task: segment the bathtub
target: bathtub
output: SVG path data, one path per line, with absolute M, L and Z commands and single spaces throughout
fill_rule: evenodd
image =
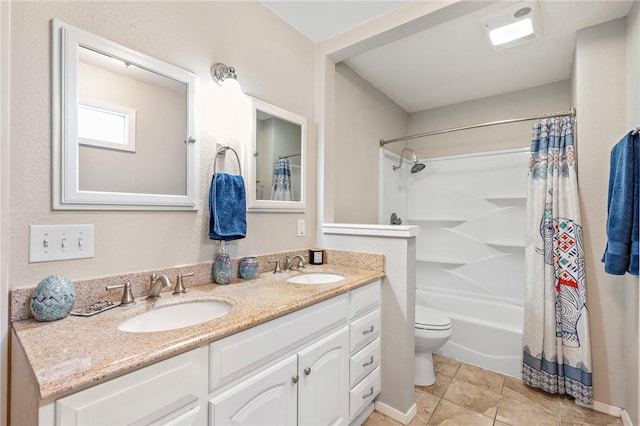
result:
M 502 373 L 514 377 L 521 378 L 522 359 L 523 327 L 524 316 L 523 307 L 503 302 L 460 295 L 443 293 L 430 290 L 416 290 L 416 304 L 439 310 L 448 316 L 452 322 L 453 333 L 449 341 L 436 352 L 442 355 L 484 368 Z

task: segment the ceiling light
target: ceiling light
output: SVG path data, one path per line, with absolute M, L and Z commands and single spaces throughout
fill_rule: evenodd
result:
M 494 29 L 489 32 L 489 36 L 491 41 L 494 46 L 497 46 L 511 42 L 534 34 L 532 19 L 526 18 Z
M 530 1 L 528 2 L 521 2 L 488 15 L 480 19 L 480 23 L 487 32 L 492 45 L 496 48 L 500 49 L 517 45 L 540 36 L 542 31 L 540 20 L 539 6 L 537 2 Z

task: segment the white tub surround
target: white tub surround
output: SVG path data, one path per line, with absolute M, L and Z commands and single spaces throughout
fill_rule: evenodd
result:
M 528 149 L 524 148 L 422 160 L 427 165 L 424 171 L 408 176 L 407 213 L 402 222 L 420 226 L 421 233 L 416 239 L 416 297 L 417 304 L 439 310 L 452 320 L 453 336 L 438 352 L 481 367 L 520 377 L 525 271 L 524 264 L 526 188 Z M 385 168 L 391 169 L 391 165 L 385 163 Z
M 324 247 L 343 250 L 356 250 L 366 252 L 383 254 L 385 258 L 385 276 L 382 282 L 382 315 L 381 352 L 382 390 L 375 406 L 377 410 L 404 424 L 408 424 L 416 413 L 414 389 L 415 315 L 415 265 L 416 237 L 420 230 L 418 226 L 402 226 L 359 224 L 323 224 L 322 229 L 321 242 Z

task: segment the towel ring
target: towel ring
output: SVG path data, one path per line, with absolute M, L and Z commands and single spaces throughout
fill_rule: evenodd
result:
M 242 174 L 241 165 L 238 154 L 237 153 L 232 147 L 228 146 L 222 146 L 217 150 L 215 159 L 214 160 L 214 175 L 216 172 L 216 165 L 218 157 L 218 156 L 222 155 L 226 155 L 227 150 L 231 150 L 235 155 L 237 160 L 239 173 L 240 175 Z

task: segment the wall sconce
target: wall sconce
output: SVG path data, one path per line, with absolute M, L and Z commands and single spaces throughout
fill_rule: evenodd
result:
M 240 87 L 234 67 L 229 67 L 222 63 L 215 63 L 211 68 L 211 74 L 212 78 L 215 82 L 221 86 L 226 87 L 234 87 L 240 92 Z

